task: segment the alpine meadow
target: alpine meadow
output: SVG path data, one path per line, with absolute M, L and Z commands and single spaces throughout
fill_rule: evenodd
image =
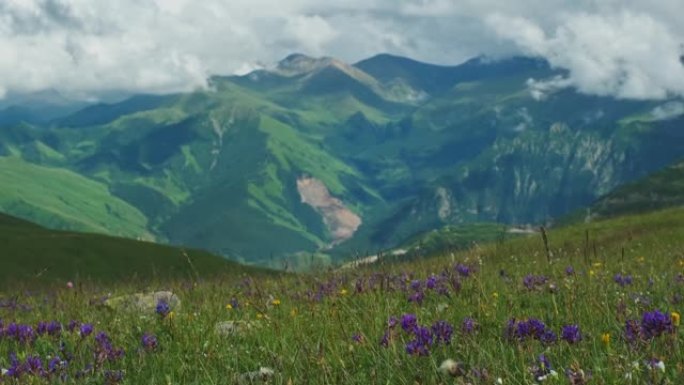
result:
M 549 1 L 375 0 L 325 4 L 311 0 L 203 0 L 88 2 L 78 0 L 12 0 L 0 6 L 0 384 L 156 384 L 387 384 L 428 385 L 627 384 L 676 385 L 684 383 L 684 152 L 684 28 L 675 16 L 684 10 L 677 1 Z

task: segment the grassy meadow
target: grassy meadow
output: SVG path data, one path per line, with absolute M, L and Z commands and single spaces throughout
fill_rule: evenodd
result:
M 199 274 L 183 278 L 138 277 L 125 283 L 101 283 L 73 280 L 66 276 L 58 284 L 20 282 L 0 293 L 0 384 L 238 384 L 242 383 L 309 384 L 675 384 L 684 383 L 684 333 L 679 319 L 684 307 L 684 208 L 654 213 L 548 230 L 548 250 L 539 234 L 478 246 L 467 251 L 406 262 L 387 259 L 383 263 L 351 270 L 330 270 L 299 274 L 262 274 L 257 271 L 233 270 L 214 276 Z M 152 312 L 108 307 L 108 297 L 160 290 L 173 291 L 183 303 L 179 308 L 160 300 Z

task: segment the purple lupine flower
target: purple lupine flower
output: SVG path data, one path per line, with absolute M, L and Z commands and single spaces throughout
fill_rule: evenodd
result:
M 426 279 L 426 286 L 427 288 L 432 290 L 433 289 L 437 286 L 438 280 L 436 276 L 434 275 L 432 275 Z
M 80 324 L 78 321 L 72 320 L 68 323 L 67 328 L 68 332 L 72 332 L 77 328 L 81 325 Z
M 557 341 L 557 337 L 556 333 L 551 330 L 547 330 L 541 335 L 540 340 L 543 344 L 547 345 L 551 345 L 555 343 Z
M 19 378 L 25 371 L 25 367 L 18 359 L 15 353 L 11 352 L 9 356 L 10 365 L 5 374 L 6 376 L 14 378 Z
M 384 347 L 388 347 L 391 337 L 391 331 L 387 330 L 389 331 L 386 331 L 380 341 L 380 345 Z
M 465 334 L 471 334 L 475 332 L 477 327 L 477 323 L 474 319 L 469 317 L 465 317 L 462 323 L 461 329 L 464 335 Z
M 448 322 L 444 321 L 438 321 L 432 325 L 431 330 L 435 338 L 435 343 L 443 342 L 445 345 L 449 345 L 450 343 L 453 332 L 453 327 Z
M 407 343 L 406 348 L 406 352 L 410 355 L 426 356 L 430 354 L 429 348 L 434 342 L 434 337 L 431 331 L 424 327 L 416 327 L 413 331 L 414 339 Z
M 625 337 L 626 341 L 632 343 L 636 341 L 640 334 L 640 328 L 639 323 L 635 320 L 627 320 L 625 323 L 624 334 L 625 332 Z
M 38 356 L 27 356 L 25 363 L 25 367 L 26 373 L 31 374 L 35 376 L 44 377 L 46 373 L 43 368 L 43 364 L 41 358 Z
M 157 304 L 156 307 L 156 312 L 160 317 L 165 318 L 170 312 L 171 311 L 169 303 L 166 300 L 160 299 Z
M 121 383 L 123 381 L 124 375 L 123 371 L 119 370 L 107 370 L 104 372 L 105 384 L 108 385 L 112 385 Z
M 60 335 L 62 330 L 62 324 L 56 321 L 51 321 L 47 326 L 47 334 L 50 336 L 58 336 Z
M 425 296 L 423 292 L 421 291 L 416 291 L 409 296 L 408 301 L 409 302 L 413 302 L 420 305 L 423 301 Z
M 561 338 L 565 341 L 571 344 L 574 344 L 582 340 L 582 336 L 578 325 L 566 325 L 562 327 Z
M 413 280 L 410 285 L 410 288 L 415 291 L 417 291 L 421 289 L 422 283 L 420 280 Z
M 401 325 L 403 330 L 407 332 L 410 332 L 414 330 L 417 326 L 417 317 L 413 314 L 404 314 L 401 319 Z
M 459 275 L 461 275 L 463 277 L 469 277 L 472 272 L 472 269 L 468 266 L 464 264 L 458 263 L 455 268 Z
M 80 327 L 80 336 L 83 338 L 85 338 L 89 336 L 93 332 L 94 328 L 92 324 L 86 323 L 87 324 L 82 324 Z
M 63 369 L 65 364 L 65 362 L 58 356 L 56 356 L 49 360 L 48 365 L 48 372 L 53 374 Z
M 531 368 L 532 374 L 536 381 L 541 382 L 545 380 L 549 374 L 551 374 L 553 369 L 550 362 L 546 356 L 543 354 L 538 357 L 537 364 Z
M 642 316 L 641 327 L 641 332 L 644 338 L 651 339 L 666 333 L 670 333 L 674 332 L 674 328 L 672 324 L 672 320 L 670 316 L 659 311 L 659 309 L 651 312 L 647 312 Z
M 544 285 L 548 280 L 548 278 L 544 276 L 536 276 L 531 274 L 527 274 L 523 279 L 523 285 L 529 290 L 534 290 L 539 288 L 539 287 Z
M 151 351 L 156 349 L 158 344 L 157 337 L 152 334 L 144 333 L 142 337 L 141 338 L 141 344 L 143 348 L 147 351 Z
M 631 275 L 623 275 L 619 273 L 613 277 L 614 282 L 623 287 L 627 286 L 632 284 L 633 279 Z

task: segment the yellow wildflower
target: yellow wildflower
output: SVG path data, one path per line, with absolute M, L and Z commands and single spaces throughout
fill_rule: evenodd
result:
M 225 310 L 232 310 L 233 308 L 232 304 L 228 303 L 230 304 L 226 304 L 225 308 L 227 309 Z
M 611 336 L 610 333 L 603 333 L 601 336 L 601 340 L 605 345 L 609 345 L 610 343 Z
M 342 296 L 344 296 L 348 294 L 348 290 L 346 289 L 341 289 L 339 293 Z
M 167 317 L 169 320 L 173 320 L 175 317 L 175 313 L 176 312 L 172 311 L 167 315 Z
M 594 262 L 593 265 L 594 267 L 598 268 L 602 267 L 602 262 Z
M 264 317 L 265 316 L 261 313 L 257 313 L 256 316 L 257 319 L 263 319 Z
M 292 317 L 296 317 L 297 313 L 297 309 L 295 308 L 293 308 L 290 313 L 290 314 Z
M 274 306 L 278 306 L 282 303 L 281 302 L 279 299 L 273 299 L 271 302 L 272 305 Z
M 499 295 L 498 292 L 494 292 L 492 295 L 494 299 L 498 299 Z
M 679 313 L 677 312 L 672 312 L 671 315 L 672 323 L 674 326 L 678 326 L 680 325 L 681 317 Z

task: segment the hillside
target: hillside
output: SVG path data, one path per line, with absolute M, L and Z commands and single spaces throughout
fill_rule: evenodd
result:
M 596 218 L 610 217 L 656 210 L 676 206 L 684 206 L 684 162 L 680 162 L 637 181 L 620 187 L 600 199 L 588 209 L 591 217 Z
M 313 58 L 298 54 L 289 56 L 272 69 L 260 70 L 244 76 L 214 76 L 207 91 L 161 96 L 138 95 L 118 103 L 94 105 L 47 123 L 0 124 L 0 177 L 8 187 L 0 192 L 0 206 L 5 212 L 57 229 L 87 231 L 186 245 L 248 261 L 273 265 L 314 257 L 324 264 L 345 256 L 394 248 L 434 229 L 480 223 L 518 225 L 547 223 L 586 206 L 618 187 L 668 166 L 684 155 L 684 115 L 663 117 L 656 113 L 666 102 L 633 101 L 583 95 L 571 89 L 541 92 L 530 79 L 548 80 L 563 73 L 535 58 L 512 58 L 496 61 L 477 58 L 456 66 L 436 66 L 385 54 L 351 65 L 332 58 Z
M 0 280 L 2 286 L 19 283 L 82 281 L 105 283 L 121 281 L 142 283 L 175 278 L 206 278 L 220 274 L 236 275 L 244 273 L 256 273 L 258 269 L 243 266 L 205 252 L 158 245 L 151 243 L 101 235 L 49 230 L 35 224 L 0 213 Z

